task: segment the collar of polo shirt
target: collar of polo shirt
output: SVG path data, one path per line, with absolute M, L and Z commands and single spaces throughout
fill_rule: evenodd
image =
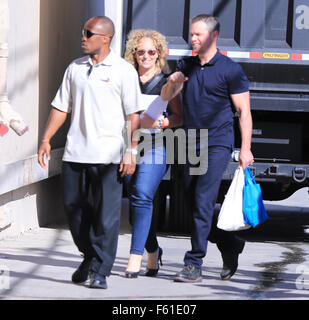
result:
M 110 52 L 106 58 L 102 61 L 95 66 L 97 66 L 101 65 L 112 66 L 114 58 L 114 54 L 111 49 Z M 93 65 L 93 64 L 92 60 L 90 56 L 86 56 L 84 61 L 81 63 L 88 64 Z
M 217 51 L 214 57 L 207 63 L 204 65 L 210 65 L 208 66 L 214 65 L 219 58 L 220 53 L 218 48 Z M 199 56 L 196 56 L 196 63 L 199 65 L 201 65 Z

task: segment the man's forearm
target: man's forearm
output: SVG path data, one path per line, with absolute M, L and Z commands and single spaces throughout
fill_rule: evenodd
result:
M 252 118 L 251 113 L 249 108 L 245 108 L 240 111 L 239 116 L 239 124 L 241 135 L 241 149 L 247 150 L 251 150 L 251 141 L 253 124 L 252 123 Z
M 251 148 L 252 125 L 252 119 L 250 107 L 250 97 L 249 92 L 243 92 L 245 93 L 231 95 L 232 100 L 238 114 L 239 118 L 239 124 L 241 135 L 241 148 L 245 150 L 250 150 Z
M 50 154 L 51 148 L 50 144 L 50 140 L 58 130 L 63 124 L 65 121 L 67 117 L 67 113 L 63 112 L 60 111 L 54 108 L 53 108 L 50 113 L 49 117 L 43 137 L 38 152 L 38 161 L 41 166 L 46 169 L 48 167 L 47 163 L 44 158 L 46 155 L 46 160 L 50 160 L 51 159 Z
M 161 94 L 161 98 L 166 101 L 169 101 L 179 94 L 183 88 L 183 84 L 189 79 L 182 72 L 178 71 L 175 72 L 169 76 L 167 83 L 162 87 Z
M 53 108 L 50 113 L 49 117 L 44 134 L 43 133 L 42 141 L 49 142 L 50 140 L 64 123 L 66 120 L 68 114 L 65 112 L 63 112 L 55 108 Z
M 130 137 L 128 142 L 130 146 L 130 148 L 135 149 L 137 148 L 139 137 L 140 121 L 140 117 L 139 113 L 135 113 L 128 115 L 126 120 L 127 120 L 129 131 L 129 137 Z
M 241 117 L 239 120 L 239 123 L 241 135 L 241 148 L 245 150 L 249 150 L 251 149 L 251 145 L 252 127 L 252 118 L 249 116 L 245 117 Z
M 171 100 L 180 93 L 183 87 L 183 83 L 177 84 L 173 83 L 170 81 L 168 81 L 162 88 L 161 92 L 161 96 L 162 100 L 166 101 L 170 101 Z

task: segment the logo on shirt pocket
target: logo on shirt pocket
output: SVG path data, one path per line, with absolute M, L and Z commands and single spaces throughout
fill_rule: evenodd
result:
M 112 85 L 112 82 L 110 78 L 108 77 L 104 77 L 106 78 L 100 78 L 100 82 L 101 81 L 105 83 L 110 85 L 111 83 Z

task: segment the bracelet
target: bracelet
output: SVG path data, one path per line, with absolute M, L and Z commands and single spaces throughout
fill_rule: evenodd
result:
M 163 117 L 162 122 L 162 129 L 164 129 L 165 128 L 164 119 Z
M 50 142 L 50 140 L 48 139 L 43 139 L 41 142 L 41 143 Z
M 164 118 L 163 120 L 159 119 L 158 122 L 158 124 L 157 129 L 161 129 L 160 130 L 164 129 L 165 125 L 164 127 Z
M 138 153 L 136 149 L 127 148 L 126 151 L 127 152 L 129 152 L 133 155 L 137 155 Z

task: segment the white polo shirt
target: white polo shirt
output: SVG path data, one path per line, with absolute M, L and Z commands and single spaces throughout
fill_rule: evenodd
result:
M 86 56 L 72 62 L 68 67 L 64 75 L 63 81 L 54 99 L 51 104 L 55 108 L 67 113 L 71 113 L 71 123 L 67 138 L 63 160 L 65 161 L 83 163 L 119 163 L 122 157 L 122 151 L 124 143 L 124 135 L 125 119 L 127 115 L 134 113 L 143 109 L 140 105 L 141 95 L 137 72 L 133 66 L 112 52 L 100 63 L 94 66 L 90 57 Z

